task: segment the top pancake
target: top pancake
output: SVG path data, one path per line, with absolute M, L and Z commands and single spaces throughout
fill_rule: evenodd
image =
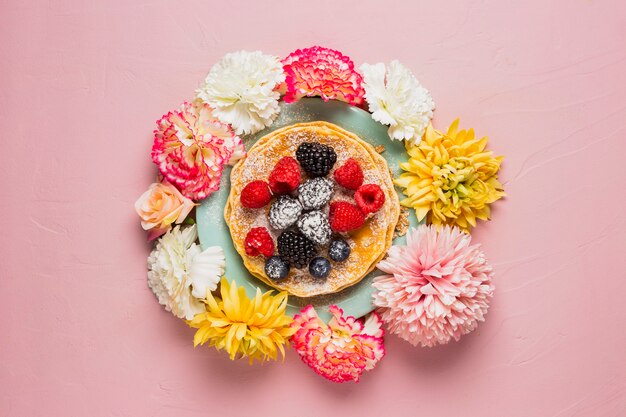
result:
M 333 124 L 324 121 L 291 125 L 273 132 L 258 140 L 249 150 L 247 156 L 236 164 L 231 173 L 231 187 L 225 210 L 225 219 L 229 227 L 235 248 L 241 256 L 247 269 L 255 276 L 270 286 L 300 297 L 308 297 L 337 292 L 360 281 L 385 255 L 391 245 L 400 210 L 399 202 L 386 161 L 373 147 L 355 135 Z M 260 209 L 247 209 L 240 204 L 240 192 L 246 184 L 254 180 L 267 180 L 274 166 L 284 156 L 295 157 L 296 148 L 303 142 L 317 142 L 332 146 L 337 154 L 337 162 L 327 178 L 332 179 L 333 170 L 343 165 L 348 158 L 354 158 L 360 165 L 364 174 L 364 184 L 370 183 L 379 185 L 385 194 L 385 202 L 382 208 L 368 219 L 361 228 L 343 236 L 351 247 L 351 254 L 346 261 L 339 263 L 331 261 L 333 270 L 325 281 L 311 277 L 306 268 L 301 270 L 292 268 L 287 278 L 279 282 L 272 281 L 264 273 L 265 258 L 248 256 L 244 249 L 244 238 L 252 227 L 266 227 L 275 241 L 282 231 L 275 230 L 269 225 L 267 214 L 270 205 Z M 335 184 L 335 193 L 330 201 L 348 201 L 354 203 L 353 193 Z M 327 256 L 326 248 L 320 248 L 320 256 Z M 328 214 L 328 205 L 322 211 Z M 307 180 L 304 172 L 302 181 Z

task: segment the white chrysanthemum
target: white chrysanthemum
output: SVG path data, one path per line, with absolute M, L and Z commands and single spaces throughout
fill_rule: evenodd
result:
M 231 125 L 238 135 L 257 132 L 270 125 L 279 113 L 278 101 L 281 95 L 274 89 L 285 80 L 282 63 L 276 57 L 264 54 L 259 51 L 252 52 L 240 51 L 225 55 L 221 60 L 212 67 L 206 78 L 204 83 L 197 91 L 197 96 L 212 107 L 216 116 L 223 122 Z
M 372 65 L 364 63 L 360 68 L 364 80 L 365 96 L 373 119 L 385 125 L 389 125 L 388 133 L 391 139 L 400 140 L 404 139 L 415 144 L 419 143 L 432 117 L 435 105 L 428 90 L 422 86 L 412 73 L 395 59 L 387 67 L 382 63 Z
M 197 238 L 196 225 L 181 229 L 179 225 L 161 237 L 148 258 L 148 284 L 157 297 L 160 304 L 177 317 L 191 320 L 196 314 L 206 311 L 201 299 L 206 298 L 207 291 L 214 291 L 224 271 L 225 261 L 223 250 L 219 247 L 210 247 L 204 251 L 195 242 Z

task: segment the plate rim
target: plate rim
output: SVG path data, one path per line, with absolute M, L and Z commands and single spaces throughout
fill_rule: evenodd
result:
M 241 137 L 247 149 L 259 139 L 274 131 L 294 124 L 315 121 L 323 121 L 334 124 L 355 134 L 373 146 L 383 145 L 386 150 L 381 154 L 387 162 L 394 177 L 400 172 L 397 154 L 405 155 L 403 142 L 393 141 L 389 138 L 386 127 L 372 119 L 369 112 L 341 101 L 331 100 L 326 102 L 319 98 L 304 98 L 294 103 L 279 102 L 281 111 L 272 125 L 254 134 Z M 337 304 L 348 316 L 361 317 L 376 309 L 372 302 L 374 290 L 372 285 L 373 277 L 384 274 L 376 268 L 361 280 L 348 288 L 327 296 L 310 297 L 309 299 L 336 298 L 330 303 L 315 302 L 311 303 L 322 320 L 328 320 L 330 316 L 328 305 Z M 219 190 L 200 202 L 197 208 L 196 220 L 200 244 L 203 250 L 210 246 L 220 245 L 224 247 L 223 239 L 216 239 L 208 233 L 212 228 L 204 221 L 217 203 L 220 220 L 226 227 L 225 232 L 231 246 L 233 246 L 229 230 L 223 215 L 225 201 L 230 191 L 230 175 L 232 167 L 226 166 L 223 172 Z M 253 297 L 259 287 L 262 291 L 271 290 L 277 291 L 249 273 L 243 265 L 240 255 L 235 251 L 234 255 L 247 276 L 235 277 L 228 275 L 228 264 L 235 261 L 227 259 L 224 277 L 230 282 L 236 281 L 237 285 L 243 285 L 248 296 Z M 287 315 L 296 315 L 307 303 L 290 304 L 288 299 L 308 300 L 304 298 L 288 295 Z M 410 227 L 418 224 L 414 210 L 408 210 Z M 304 119 L 295 121 L 289 118 L 300 113 L 308 115 Z M 404 243 L 405 236 L 394 238 L 393 243 Z M 231 257 L 234 248 L 223 248 Z M 402 196 L 401 190 L 395 187 L 398 197 Z M 381 143 L 372 143 L 372 138 Z

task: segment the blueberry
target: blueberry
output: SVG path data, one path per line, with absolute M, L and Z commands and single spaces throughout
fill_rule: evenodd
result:
M 331 242 L 329 246 L 328 253 L 329 257 L 334 261 L 338 262 L 342 262 L 346 260 L 349 256 L 351 251 L 349 244 L 345 240 L 341 239 L 336 239 Z
M 289 261 L 285 260 L 278 256 L 271 256 L 266 262 L 264 270 L 267 276 L 271 279 L 275 281 L 279 281 L 287 277 L 289 273 L 290 267 Z
M 309 264 L 309 273 L 314 277 L 319 279 L 323 279 L 327 278 L 330 273 L 331 269 L 331 265 L 329 261 L 325 258 L 321 257 L 313 258 Z

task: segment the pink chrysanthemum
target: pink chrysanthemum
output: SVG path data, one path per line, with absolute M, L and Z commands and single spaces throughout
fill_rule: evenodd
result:
M 386 259 L 378 264 L 378 268 L 389 274 L 376 277 L 373 284 L 377 291 L 374 296 L 374 304 L 378 306 L 383 320 L 391 331 L 414 345 L 433 346 L 439 343 L 444 344 L 474 330 L 487 312 L 489 302 L 494 290 L 492 283 L 493 272 L 478 245 L 471 245 L 471 237 L 455 227 L 444 226 L 438 232 L 435 226 L 422 225 L 408 232 L 406 246 L 392 246 Z
M 286 77 L 283 89 L 285 93 L 284 100 L 288 103 L 296 101 L 305 96 L 321 96 L 324 101 L 335 99 L 347 102 L 353 105 L 359 105 L 363 103 L 365 91 L 362 85 L 362 76 L 354 68 L 354 64 L 352 60 L 338 51 L 318 46 L 294 51 L 282 60 Z
M 318 317 L 314 308 L 310 304 L 294 317 L 292 326 L 298 329 L 291 339 L 294 347 L 304 362 L 320 375 L 334 382 L 358 381 L 363 372 L 371 370 L 385 354 L 383 338 L 382 322 L 376 313 L 371 314 L 364 323 L 351 316 L 343 318 L 343 310 L 334 305 L 329 308 L 332 315 L 331 321 L 327 325 Z
M 152 161 L 157 164 L 163 176 L 178 188 L 182 194 L 193 200 L 200 200 L 219 189 L 220 182 L 224 164 L 231 164 L 245 155 L 245 148 L 240 138 L 236 136 L 229 126 L 218 121 L 213 115 L 210 107 L 198 101 L 183 103 L 179 109 L 170 112 L 157 121 L 158 128 L 154 132 L 154 143 L 152 149 Z

